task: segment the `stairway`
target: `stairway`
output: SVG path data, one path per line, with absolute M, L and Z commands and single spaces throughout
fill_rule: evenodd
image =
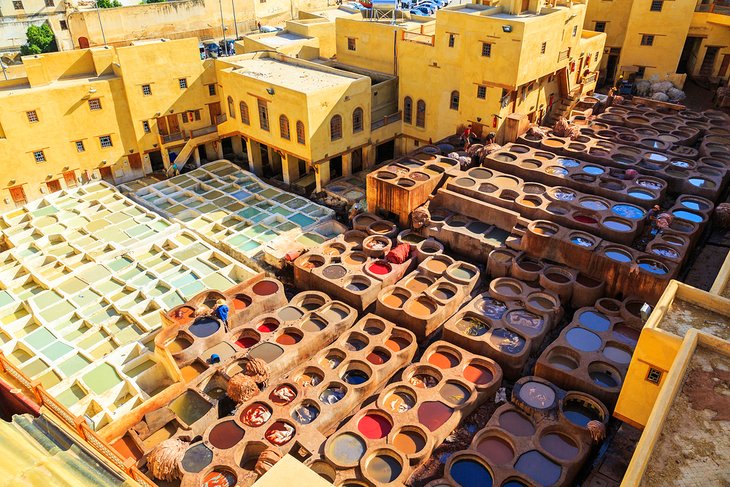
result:
M 35 418 L 29 415 L 14 415 L 12 422 L 0 421 L 0 486 L 11 486 L 26 485 L 56 487 L 87 487 L 110 486 L 131 487 L 138 484 L 116 472 L 92 455 L 73 438 L 43 416 Z
M 213 130 L 196 136 L 195 130 L 193 132 L 193 136 L 187 140 L 185 144 L 178 154 L 173 162 L 177 165 L 179 171 L 183 168 L 198 145 L 204 144 L 218 139 L 218 133 L 213 126 Z
M 548 117 L 544 119 L 543 125 L 550 127 L 552 127 L 558 119 L 562 117 L 569 118 L 571 112 L 576 105 L 580 98 L 580 89 L 579 87 L 570 92 L 567 98 L 560 98 L 556 104 L 553 107 Z

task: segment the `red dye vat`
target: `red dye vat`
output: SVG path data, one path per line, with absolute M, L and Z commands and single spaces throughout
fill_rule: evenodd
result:
M 596 224 L 597 222 L 595 219 L 584 215 L 577 215 L 573 218 L 577 221 L 581 223 L 588 224 Z
M 385 353 L 377 351 L 373 351 L 367 356 L 367 360 L 371 363 L 375 365 L 380 365 L 384 363 L 388 360 L 388 356 Z
M 418 421 L 425 426 L 432 432 L 436 430 L 444 424 L 451 416 L 453 412 L 453 409 L 440 402 L 431 401 L 427 401 L 420 406 L 418 410 Z
M 258 326 L 258 331 L 266 333 L 272 332 L 278 328 L 278 324 L 274 322 L 265 322 Z
M 233 473 L 225 471 L 218 471 L 214 470 L 206 475 L 203 480 L 202 487 L 234 487 L 237 482 L 237 478 Z
M 257 339 L 252 337 L 241 337 L 234 343 L 237 345 L 242 348 L 249 348 L 259 342 L 258 341 Z
M 373 274 L 382 275 L 388 274 L 391 270 L 390 266 L 384 262 L 379 261 L 372 264 L 369 269 Z
M 300 339 L 300 337 L 296 335 L 288 333 L 286 333 L 276 338 L 276 342 L 282 345 L 292 345 L 297 343 Z
M 447 352 L 436 352 L 429 356 L 428 361 L 430 363 L 441 369 L 448 369 L 456 366 L 459 362 L 458 358 L 451 354 Z
M 395 352 L 397 352 L 407 347 L 410 343 L 409 341 L 403 338 L 399 337 L 392 337 L 387 340 L 385 344 L 387 348 Z
M 370 439 L 379 439 L 388 435 L 392 428 L 392 425 L 388 419 L 378 414 L 367 414 L 360 419 L 358 423 L 358 430 L 365 436 Z
M 264 280 L 255 284 L 252 289 L 254 293 L 260 296 L 267 296 L 275 293 L 278 289 L 278 285 L 274 282 L 268 280 Z
M 485 367 L 477 365 L 468 365 L 465 369 L 463 374 L 466 380 L 479 385 L 486 384 L 492 381 L 494 375 Z
M 194 316 L 194 311 L 195 311 L 192 307 L 188 306 L 183 306 L 170 313 L 170 317 L 175 320 L 181 322 L 186 321 L 190 319 Z
M 242 310 L 248 307 L 252 300 L 247 296 L 243 295 L 237 295 L 233 300 L 234 309 L 238 311 Z

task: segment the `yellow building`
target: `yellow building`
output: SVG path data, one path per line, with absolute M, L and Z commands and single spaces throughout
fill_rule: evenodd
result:
M 730 420 L 727 415 L 728 401 L 728 371 L 730 367 L 730 300 L 718 295 L 705 292 L 676 281 L 671 281 L 643 329 L 624 382 L 613 416 L 644 430 L 625 475 L 622 485 L 627 487 L 677 485 L 721 485 L 729 479 L 727 467 L 730 462 Z M 716 288 L 727 283 L 727 268 L 718 279 Z
M 627 77 L 634 72 L 637 78 L 669 80 L 682 87 L 687 75 L 724 78 L 728 76 L 730 64 L 730 8 L 693 0 L 664 1 L 660 0 L 615 0 L 610 2 L 593 1 L 588 3 L 584 28 L 607 33 L 605 53 L 601 67 L 602 76 L 609 83 L 614 82 L 622 74 Z

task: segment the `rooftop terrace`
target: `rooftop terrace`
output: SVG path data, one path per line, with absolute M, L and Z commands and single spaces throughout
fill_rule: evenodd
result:
M 317 69 L 313 66 L 300 63 L 290 63 L 271 58 L 259 58 L 232 61 L 237 67 L 234 72 L 269 83 L 305 93 L 313 93 L 325 89 L 337 87 L 344 87 L 352 83 L 356 77 L 338 73 L 333 71 Z

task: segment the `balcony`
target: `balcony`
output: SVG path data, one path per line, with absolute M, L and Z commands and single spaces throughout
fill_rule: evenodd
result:
M 216 126 L 226 121 L 227 119 L 227 115 L 223 113 L 222 114 L 218 114 L 215 119 Z
M 730 2 L 712 2 L 714 3 L 701 4 L 697 6 L 695 11 L 697 12 L 714 13 L 724 15 L 730 15 Z
M 375 130 L 390 124 L 401 120 L 403 112 L 399 111 L 393 114 L 388 115 L 378 120 L 372 122 L 371 126 L 371 130 Z
M 182 132 L 176 132 L 176 133 L 165 135 L 161 135 L 161 139 L 163 144 L 168 144 L 173 142 L 180 141 L 185 139 L 184 133 Z

